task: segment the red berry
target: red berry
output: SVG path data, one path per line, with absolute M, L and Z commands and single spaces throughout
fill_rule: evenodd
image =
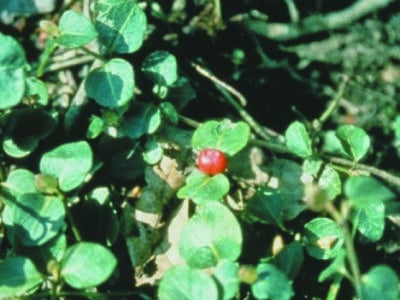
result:
M 214 149 L 203 149 L 199 154 L 197 158 L 197 165 L 200 170 L 204 173 L 209 175 L 213 175 L 224 172 L 227 166 L 227 159 L 224 153 L 218 150 Z

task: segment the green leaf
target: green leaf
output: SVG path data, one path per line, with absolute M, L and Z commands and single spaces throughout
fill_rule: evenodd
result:
M 148 55 L 143 62 L 142 66 L 142 70 L 147 77 L 155 84 L 159 85 L 168 86 L 172 85 L 178 78 L 177 69 L 177 62 L 175 56 L 166 51 L 155 51 Z
M 370 199 L 364 202 L 357 202 L 354 206 L 351 212 L 350 218 L 353 224 L 362 235 L 372 242 L 380 240 L 383 234 L 385 226 L 385 208 L 384 204 L 381 200 L 377 199 Z
M 217 265 L 218 261 L 224 259 L 235 261 L 241 253 L 242 237 L 240 225 L 231 211 L 222 204 L 218 202 L 208 202 L 198 208 L 195 214 L 184 227 L 181 234 L 179 244 L 179 252 L 186 261 L 188 265 L 197 268 L 205 268 Z
M 310 137 L 308 133 L 304 124 L 298 121 L 294 121 L 296 122 L 291 123 L 285 132 L 286 145 L 290 151 L 294 154 L 304 158 L 308 157 L 312 155 L 312 145 Z
M 77 142 L 67 143 L 62 145 L 43 155 L 40 161 L 40 170 L 42 174 L 52 175 L 58 179 L 60 189 L 66 192 L 70 191 L 81 185 L 92 166 L 92 151 L 89 145 L 86 141 L 79 141 Z
M 213 275 L 216 279 L 218 284 L 222 287 L 222 295 L 221 299 L 226 300 L 233 299 L 236 294 L 237 294 L 239 287 L 240 282 L 238 277 L 239 267 L 238 263 L 227 260 L 223 260 L 218 263 Z
M 250 129 L 247 123 L 241 122 L 234 123 L 226 119 L 220 122 L 216 121 L 210 121 L 206 122 L 197 128 L 194 133 L 192 139 L 192 146 L 199 151 L 206 148 L 210 148 L 217 149 L 231 156 L 243 149 L 246 145 L 250 136 Z
M 279 192 L 282 200 L 282 216 L 283 220 L 291 220 L 298 216 L 306 208 L 303 201 L 301 201 L 304 193 L 304 186 L 301 180 L 302 170 L 300 165 L 291 160 L 279 159 L 275 159 L 270 163 L 269 170 L 270 168 L 271 183 L 275 182 L 272 187 Z
M 218 174 L 213 176 L 209 176 L 203 173 L 198 170 L 194 170 L 186 179 L 186 184 L 181 188 L 179 190 L 177 194 L 178 198 L 184 199 L 185 198 L 189 198 L 193 200 L 196 204 L 202 204 L 213 201 L 218 201 L 222 199 L 222 197 L 228 193 L 230 186 L 229 181 L 226 176 L 222 174 Z
M 306 223 L 304 227 L 304 231 L 303 240 L 306 247 L 306 250 L 309 255 L 315 258 L 324 260 L 333 258 L 337 256 L 342 248 L 344 240 L 343 233 L 340 227 L 333 220 L 326 218 L 316 218 Z
M 60 262 L 64 255 L 65 251 L 67 247 L 67 241 L 66 234 L 59 234 L 53 238 L 42 245 L 35 247 L 22 247 L 19 251 L 23 256 L 28 257 L 35 262 L 35 265 L 41 273 L 46 274 L 55 274 L 51 273 L 55 268 L 58 273 L 58 264 L 55 262 Z
M 347 269 L 346 268 L 346 251 L 343 249 L 341 249 L 338 254 L 335 258 L 320 274 L 318 278 L 318 282 L 323 282 L 327 280 L 328 279 L 333 278 L 336 276 L 343 276 L 343 275 L 348 273 Z
M 394 271 L 389 267 L 385 265 L 378 265 L 371 268 L 367 273 L 363 275 L 361 281 L 361 285 L 360 298 L 363 300 L 374 300 L 378 299 L 393 300 L 399 300 L 399 291 L 398 287 L 399 281 L 395 271 Z
M 24 50 L 17 42 L 14 38 L 4 35 L 0 32 L 0 105 L 0 109 L 6 109 L 14 106 L 20 103 L 25 92 L 25 70 L 26 62 Z
M 26 90 L 26 95 L 32 98 L 33 98 L 34 102 L 44 106 L 48 104 L 48 96 L 49 98 L 47 87 L 45 83 L 35 77 L 30 77 L 26 79 L 26 85 L 27 83 Z
M 91 71 L 86 78 L 85 87 L 87 93 L 89 97 L 94 99 L 101 106 L 109 108 L 115 108 L 123 106 L 129 102 L 133 98 L 135 85 L 134 71 L 130 63 L 122 59 L 117 58 L 115 59 L 111 59 L 102 66 Z
M 369 149 L 371 144 L 370 139 L 366 132 L 362 129 L 353 125 L 343 125 L 336 131 L 336 135 L 339 139 L 343 148 L 347 155 L 353 159 L 354 161 L 358 161 L 366 155 Z
M 113 272 L 117 264 L 117 260 L 111 251 L 99 244 L 88 242 L 81 242 L 68 248 L 61 263 L 61 275 L 68 284 L 73 287 L 79 289 L 83 289 L 96 286 L 107 280 Z
M 270 262 L 277 267 L 283 272 L 284 272 L 289 279 L 293 280 L 296 276 L 300 270 L 304 261 L 304 255 L 302 245 L 298 242 L 295 241 L 285 246 Z
M 155 164 L 159 162 L 162 158 L 163 154 L 163 150 L 159 143 L 153 138 L 151 136 L 146 142 L 145 146 L 145 150 L 143 153 L 143 157 L 145 161 L 149 164 Z
M 40 284 L 43 280 L 43 276 L 40 274 L 31 260 L 27 258 L 18 256 L 8 258 L 0 262 L 0 295 L 3 297 L 13 297 L 23 295 L 30 290 L 34 288 Z
M 308 177 L 310 179 L 318 179 L 317 182 L 318 186 L 325 192 L 327 199 L 332 200 L 341 193 L 341 181 L 339 175 L 329 164 L 325 164 L 320 160 L 313 160 L 309 159 L 304 161 L 303 166 L 303 172 L 302 176 Z
M 277 226 L 283 229 L 283 217 L 282 210 L 283 208 L 282 199 L 279 192 L 276 192 L 268 190 L 263 190 L 259 189 L 249 201 L 248 200 L 247 209 L 250 215 L 260 222 Z
M 109 52 L 126 53 L 130 53 L 134 52 L 140 48 L 143 42 L 144 36 L 146 32 L 147 23 L 146 16 L 135 0 L 120 1 L 108 0 L 101 0 L 96 2 L 95 7 L 96 21 L 95 25 L 99 35 L 99 39 Z
M 60 34 L 56 41 L 58 44 L 68 48 L 75 48 L 83 46 L 87 44 L 93 40 L 97 37 L 97 32 L 94 26 L 89 19 L 88 19 L 82 14 L 73 10 L 66 10 L 62 15 L 59 22 L 59 28 Z
M 162 102 L 159 107 L 162 114 L 168 121 L 175 125 L 177 125 L 179 120 L 179 115 L 173 104 L 169 102 Z
M 18 198 L 18 202 L 12 207 L 13 213 L 12 228 L 14 236 L 18 239 L 20 243 L 26 246 L 38 246 L 44 244 L 62 231 L 65 226 L 64 217 L 65 219 L 65 209 L 62 200 L 56 197 L 50 196 L 46 196 L 36 193 L 24 194 Z
M 159 109 L 155 106 L 150 104 L 140 103 L 135 103 L 132 107 L 134 114 L 126 116 L 123 121 L 121 126 L 124 133 L 127 136 L 134 139 L 141 137 L 142 135 L 154 133 L 159 127 L 161 124 L 161 113 Z
M 217 287 L 214 281 L 211 277 L 199 270 L 191 268 L 187 266 L 176 266 L 166 271 L 159 285 L 158 292 L 158 299 L 163 300 L 205 300 L 218 299 L 218 292 Z
M 344 185 L 344 192 L 347 198 L 351 199 L 352 203 L 359 203 L 377 200 L 384 202 L 394 199 L 396 197 L 394 193 L 386 186 L 381 182 L 373 177 L 365 176 L 359 176 L 355 177 L 349 177 L 346 181 Z
M 31 108 L 24 108 L 22 109 L 14 109 L 7 117 L 6 135 L 3 141 L 3 150 L 10 156 L 17 158 L 25 157 L 35 150 L 41 140 L 47 138 L 56 128 L 57 123 L 49 113 L 41 109 Z
M 49 13 L 53 11 L 56 5 L 56 0 L 32 0 L 28 1 L 24 0 L 2 0 L 0 3 L 0 10 L 2 13 L 0 17 L 1 21 L 8 25 L 13 24 L 11 23 L 15 22 L 16 17 L 25 16 L 23 17 L 39 14 Z
M 9 192 L 16 198 L 24 194 L 31 193 L 36 193 L 37 191 L 35 183 L 35 175 L 31 171 L 24 169 L 15 169 L 9 173 L 5 185 Z M 8 205 L 12 204 L 7 202 L 6 204 Z
M 294 294 L 291 284 L 289 280 L 284 273 L 272 264 L 268 264 L 262 263 L 257 266 L 258 279 L 251 287 L 252 293 L 256 299 L 283 300 L 290 299 Z
M 103 131 L 105 128 L 105 123 L 103 119 L 97 116 L 93 115 L 92 114 L 90 121 L 90 123 L 87 130 L 86 137 L 89 139 L 94 139 L 98 137 Z

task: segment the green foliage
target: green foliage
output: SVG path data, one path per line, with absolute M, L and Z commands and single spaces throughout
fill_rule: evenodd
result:
M 250 135 L 250 127 L 244 122 L 233 123 L 227 119 L 220 122 L 216 121 L 210 121 L 206 122 L 196 129 L 192 138 L 192 145 L 194 149 L 199 150 L 209 148 L 217 149 L 231 156 L 243 149 L 247 143 Z
M 397 275 L 392 269 L 387 266 L 383 265 L 378 265 L 371 268 L 367 273 L 363 275 L 361 288 L 360 295 L 362 299 L 370 300 L 380 298 L 391 300 L 396 300 L 399 296 L 399 292 L 398 285 L 399 281 Z
M 59 45 L 69 48 L 75 48 L 86 45 L 97 37 L 97 33 L 94 26 L 91 21 L 81 14 L 72 10 L 69 10 L 64 12 L 60 19 L 59 24 L 59 35 L 56 41 Z
M 304 225 L 304 241 L 306 248 L 307 253 L 313 257 L 324 260 L 333 258 L 337 256 L 340 251 L 344 241 L 343 233 L 340 229 L 339 225 L 332 220 L 327 218 L 315 218 L 309 222 Z
M 238 277 L 238 273 L 239 269 L 238 263 L 227 260 L 221 260 L 216 267 L 214 274 L 213 274 L 217 281 L 220 286 L 222 286 L 222 297 L 219 298 L 226 300 L 234 298 L 235 294 L 236 294 L 239 287 L 240 282 Z
M 257 270 L 258 278 L 256 282 L 252 286 L 252 293 L 256 299 L 263 299 L 280 300 L 291 299 L 294 293 L 290 282 L 283 272 L 273 265 L 269 264 L 262 263 L 257 266 Z
M 340 141 L 345 153 L 355 161 L 358 161 L 364 157 L 367 153 L 370 147 L 371 142 L 369 137 L 364 130 L 355 126 L 351 125 L 343 125 L 336 131 L 336 135 Z
M 177 71 L 177 62 L 175 57 L 166 51 L 155 51 L 146 57 L 142 65 L 142 70 L 147 77 L 155 84 L 161 86 L 169 86 L 173 84 L 177 80 L 178 76 Z
M 232 261 L 236 260 L 241 253 L 242 235 L 240 227 L 234 215 L 224 206 L 217 202 L 209 202 L 198 207 L 196 213 L 184 227 L 179 243 L 179 251 L 188 264 L 195 268 L 205 268 L 215 266 L 220 260 L 225 259 Z
M 85 86 L 86 91 L 89 97 L 93 98 L 99 105 L 109 108 L 114 108 L 121 107 L 128 103 L 133 98 L 134 84 L 134 72 L 130 63 L 122 59 L 113 59 L 91 72 L 86 79 Z
M 186 185 L 179 190 L 177 196 L 180 198 L 189 198 L 193 200 L 196 204 L 203 204 L 207 202 L 216 201 L 220 200 L 229 190 L 229 181 L 226 176 L 222 174 L 218 174 L 212 177 L 205 174 L 195 169 L 187 178 Z
M 126 53 L 131 53 L 137 51 L 142 45 L 146 29 L 147 21 L 146 16 L 138 5 L 135 0 L 122 1 L 104 0 L 95 2 L 94 9 L 96 17 L 95 27 L 99 35 L 99 41 L 106 47 L 107 52 Z
M 304 68 L 315 58 L 308 52 L 307 61 L 274 60 L 263 43 L 240 27 L 235 29 L 240 37 L 213 51 L 203 52 L 206 38 L 219 45 L 231 30 L 224 4 L 209 7 L 205 1 L 195 1 L 195 6 L 177 1 L 172 7 L 155 1 L 117 0 L 89 1 L 90 6 L 55 6 L 55 1 L 22 1 L 5 0 L 0 3 L 0 20 L 13 36 L 0 34 L 0 138 L 2 147 L 0 170 L 0 298 L 126 298 L 193 299 L 222 300 L 247 298 L 281 300 L 294 298 L 339 299 L 344 295 L 362 299 L 399 299 L 398 261 L 395 256 L 400 244 L 398 235 L 400 208 L 397 189 L 400 183 L 393 157 L 399 156 L 400 122 L 396 109 L 399 73 L 393 48 L 380 50 L 383 62 L 367 64 L 380 71 L 367 69 L 355 74 L 354 57 L 364 65 L 366 57 L 352 52 L 337 89 L 320 82 L 317 69 L 310 78 Z M 278 69 L 300 84 L 309 84 L 320 100 L 335 93 L 324 111 L 301 111 L 303 106 L 293 107 L 303 121 L 289 121 L 280 109 L 271 120 L 268 115 L 285 96 L 260 93 L 263 80 L 260 75 L 270 76 L 270 69 Z M 309 4 L 297 8 L 287 0 L 292 24 L 271 24 L 259 10 L 259 4 L 253 3 L 249 12 L 238 11 L 243 27 L 254 21 L 280 29 L 294 26 L 306 31 L 309 24 L 324 24 L 313 19 L 298 20 L 297 14 L 312 10 Z M 393 46 L 399 44 L 398 17 L 381 27 L 368 20 L 366 30 L 380 46 L 387 38 Z M 195 157 L 205 149 L 219 154 L 221 169 L 210 173 Z M 355 88 L 364 82 L 374 82 L 373 104 Z M 359 250 L 367 243 L 379 252 L 372 265 Z M 193 120 L 193 110 L 185 109 L 197 95 L 203 121 Z M 264 96 L 272 97 L 268 108 L 253 118 L 254 103 L 264 100 Z M 276 45 L 271 48 L 300 53 L 299 46 Z M 254 42 L 254 53 L 240 43 L 247 40 Z M 351 37 L 332 44 L 346 48 Z M 283 134 L 267 128 L 270 124 L 276 128 L 287 128 Z M 310 274 L 318 274 L 318 282 L 308 282 Z M 224 71 L 215 68 L 214 58 L 223 65 Z M 325 295 L 324 285 L 314 289 L 321 282 L 331 285 Z M 363 102 L 349 103 L 357 95 Z M 30 19 L 30 14 L 50 13 Z M 290 82 L 278 87 L 290 90 Z M 316 113 L 321 115 L 312 120 L 306 119 Z M 256 94 L 245 89 L 256 87 Z M 325 260 L 316 264 L 304 261 Z M 357 44 L 352 51 L 364 48 Z
M 285 132 L 285 136 L 286 144 L 289 150 L 293 153 L 299 156 L 304 158 L 308 157 L 312 155 L 312 144 L 311 139 L 304 124 L 298 121 L 294 121 L 296 122 L 291 123 Z
M 79 289 L 83 289 L 99 285 L 109 278 L 116 266 L 117 261 L 111 251 L 104 247 L 98 244 L 86 242 L 83 242 L 72 246 L 67 249 L 61 263 L 61 275 L 68 284 L 73 287 Z
M 275 225 L 283 228 L 283 201 L 281 195 L 277 192 L 265 190 L 258 190 L 255 194 L 248 202 L 247 209 L 251 216 L 255 218 L 258 221 L 263 223 Z
M 0 32 L 0 44 L 2 45 L 0 49 L 0 109 L 6 109 L 15 106 L 21 101 L 25 91 L 25 78 L 26 60 L 24 51 L 14 38 L 4 35 Z
M 16 296 L 21 295 L 39 285 L 43 280 L 43 276 L 38 271 L 33 263 L 30 259 L 22 257 L 12 257 L 4 260 L 0 263 L 0 280 L 2 283 L 0 287 L 0 292 L 3 297 L 12 297 Z
M 82 184 L 85 178 L 92 167 L 92 151 L 88 143 L 84 141 L 77 142 L 69 143 L 59 146 L 43 155 L 40 161 L 40 169 L 41 173 L 54 176 L 58 179 L 59 186 L 62 191 L 70 191 Z
M 193 269 L 186 266 L 175 266 L 166 272 L 160 284 L 158 291 L 158 299 L 163 300 L 171 300 L 175 299 L 190 300 L 197 300 L 218 299 L 218 290 L 215 283 L 211 277 L 196 269 Z

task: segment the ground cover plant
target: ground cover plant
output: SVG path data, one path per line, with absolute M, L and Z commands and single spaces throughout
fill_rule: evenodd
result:
M 3 0 L 0 4 L 0 172 L 0 299 L 273 299 L 399 299 L 400 242 L 399 161 L 400 121 L 398 109 L 400 98 L 400 17 L 398 1 L 380 0 L 336 1 L 237 1 L 203 0 L 148 1 L 118 0 L 43 1 Z

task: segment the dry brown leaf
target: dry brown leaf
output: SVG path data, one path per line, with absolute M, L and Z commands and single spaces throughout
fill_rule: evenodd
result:
M 178 245 L 182 229 L 189 220 L 189 200 L 185 199 L 173 215 L 166 231 L 167 233 L 164 238 L 154 251 L 154 262 L 156 266 L 156 272 L 150 276 L 142 276 L 136 279 L 136 285 L 138 286 L 146 284 L 155 284 L 160 279 L 161 279 L 165 271 L 174 266 L 184 264 L 185 262 L 179 253 Z
M 178 164 L 175 159 L 169 157 L 164 155 L 161 161 L 158 165 L 151 167 L 146 167 L 145 172 L 145 178 L 147 185 L 144 189 L 136 205 L 137 210 L 154 213 L 161 213 L 163 206 L 176 192 L 184 183 L 185 178 L 182 173 L 178 168 Z

